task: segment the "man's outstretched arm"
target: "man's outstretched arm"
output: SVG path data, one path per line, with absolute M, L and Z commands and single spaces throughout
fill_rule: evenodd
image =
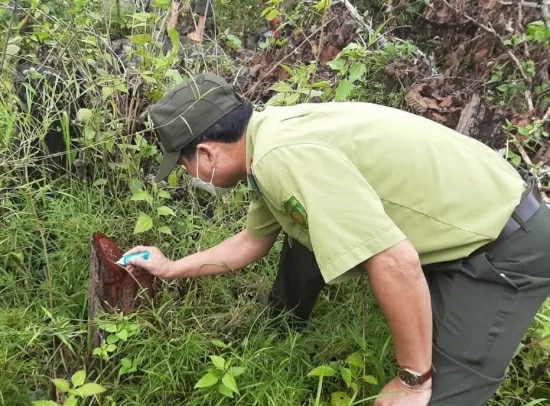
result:
M 209 249 L 191 255 L 175 261 L 171 261 L 165 257 L 159 249 L 155 247 L 139 246 L 132 249 L 127 254 L 147 251 L 151 253 L 149 259 L 135 258 L 130 261 L 130 272 L 135 265 L 143 268 L 154 275 L 166 279 L 173 279 L 215 275 L 238 270 L 264 257 L 269 252 L 277 238 L 277 233 L 266 237 L 254 237 L 246 229 Z
M 430 294 L 427 283 L 421 267 L 417 252 L 407 239 L 370 258 L 365 265 L 374 294 L 379 305 L 386 318 L 392 334 L 398 364 L 402 367 L 407 367 L 420 373 L 424 373 L 430 370 L 432 363 L 432 314 Z M 391 395 L 378 399 L 375 405 L 396 405 L 423 406 L 427 405 L 431 396 L 431 380 L 427 381 L 418 391 L 408 391 L 396 378 L 387 384 L 382 392 L 402 391 L 401 395 Z

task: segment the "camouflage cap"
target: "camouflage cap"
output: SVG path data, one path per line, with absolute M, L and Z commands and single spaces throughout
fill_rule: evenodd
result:
M 167 93 L 164 97 L 149 108 L 149 115 L 154 130 L 162 144 L 163 154 L 163 159 L 156 177 L 157 182 L 166 178 L 178 163 L 180 151 L 210 127 L 237 107 L 242 105 L 242 101 L 232 86 L 219 76 L 212 73 L 202 73 L 182 83 Z

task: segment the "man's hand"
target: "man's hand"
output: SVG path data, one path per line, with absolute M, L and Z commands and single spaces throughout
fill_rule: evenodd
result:
M 431 386 L 431 379 L 424 383 L 417 389 L 410 389 L 403 385 L 397 377 L 393 379 L 393 380 L 386 384 L 380 393 L 382 396 L 376 399 L 373 406 L 427 406 L 431 398 L 432 391 Z
M 172 274 L 173 262 L 166 258 L 162 252 L 157 247 L 137 246 L 125 253 L 125 255 L 148 251 L 150 255 L 148 259 L 137 257 L 130 260 L 128 266 L 126 267 L 128 271 L 133 272 L 138 267 L 145 269 L 152 275 L 165 279 L 171 278 Z

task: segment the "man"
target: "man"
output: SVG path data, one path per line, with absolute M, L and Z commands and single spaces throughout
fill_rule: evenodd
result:
M 206 17 L 213 17 L 212 4 L 213 0 L 194 0 L 194 10 L 199 16 L 199 20 L 195 30 L 188 35 L 188 38 L 193 41 L 198 43 L 202 43 L 205 29 L 206 21 Z
M 270 295 L 271 307 L 292 310 L 298 319 L 307 320 L 318 294 L 326 283 L 336 283 L 366 272 L 378 303 L 390 326 L 400 373 L 383 388 L 383 393 L 399 392 L 376 399 L 375 406 L 475 406 L 484 404 L 497 390 L 515 350 L 550 289 L 548 241 L 550 234 L 550 210 L 544 205 L 530 176 L 521 176 L 494 151 L 479 142 L 422 117 L 383 106 L 360 103 L 329 103 L 267 108 L 263 113 L 254 113 L 251 105 L 240 99 L 231 86 L 214 74 L 201 74 L 173 90 L 150 109 L 150 116 L 164 149 L 164 157 L 156 180 L 164 179 L 178 164 L 185 166 L 195 185 L 218 196 L 245 180 L 255 192 L 245 230 L 214 247 L 172 262 L 155 247 L 136 247 L 128 252 L 151 251 L 149 260 L 134 260 L 133 265 L 143 267 L 155 276 L 168 279 L 212 275 L 242 268 L 268 254 L 282 228 L 286 234 L 278 275 Z
M 199 15 L 199 20 L 194 31 L 188 34 L 188 38 L 193 42 L 202 43 L 206 24 L 206 17 L 213 17 L 212 0 L 194 0 L 190 6 L 191 10 Z M 167 26 L 168 30 L 177 28 L 181 3 L 178 1 L 174 1 L 171 6 L 171 17 Z

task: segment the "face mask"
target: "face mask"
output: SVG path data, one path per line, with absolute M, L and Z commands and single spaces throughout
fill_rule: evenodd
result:
M 215 166 L 213 170 L 211 179 L 208 183 L 204 181 L 199 178 L 199 155 L 197 152 L 197 164 L 196 171 L 197 177 L 193 177 L 192 182 L 193 186 L 206 191 L 215 197 L 219 197 L 228 192 L 233 188 L 224 188 L 216 186 L 212 183 L 215 175 Z

